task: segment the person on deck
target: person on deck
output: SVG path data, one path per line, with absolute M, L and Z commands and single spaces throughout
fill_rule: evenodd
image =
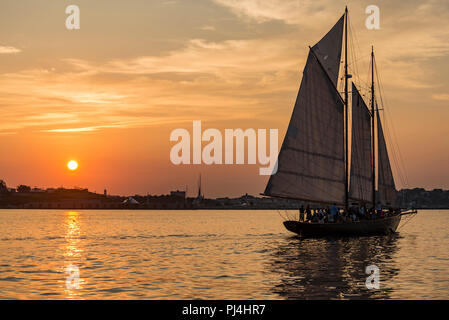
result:
M 324 213 L 323 209 L 320 208 L 318 211 L 318 220 L 323 220 L 324 222 Z
M 327 219 L 325 219 L 327 223 L 333 222 L 331 217 L 329 205 L 325 210 L 325 218 Z
M 357 207 L 353 207 L 353 210 L 351 211 L 350 218 L 352 221 L 357 221 L 358 219 L 357 214 L 359 210 Z
M 331 212 L 329 208 L 328 212 L 327 221 L 330 223 L 334 223 L 335 221 L 335 217 Z
M 307 205 L 306 210 L 306 221 L 310 222 L 312 219 L 312 215 L 311 210 L 309 205 Z
M 380 201 L 377 203 L 377 208 L 376 206 L 377 211 L 377 215 L 381 215 L 380 214 L 382 210 L 382 205 Z
M 343 223 L 346 222 L 346 218 L 345 213 L 346 212 L 340 211 L 338 215 L 338 221 Z
M 374 210 L 374 208 L 371 208 L 367 210 L 365 215 L 367 220 L 372 219 L 373 214 Z
M 300 222 L 304 222 L 304 220 L 305 210 L 303 205 L 302 204 L 299 210 L 299 220 Z
M 319 210 L 315 209 L 314 208 L 311 220 L 312 223 L 314 223 L 318 222 L 318 211 Z
M 373 207 L 371 211 L 371 219 L 377 219 L 377 212 L 376 208 Z
M 324 214 L 320 209 L 321 213 L 319 215 L 318 223 L 323 224 L 325 221 L 325 216 Z
M 393 216 L 394 215 L 394 211 L 392 207 L 391 206 L 388 210 L 388 216 Z
M 360 205 L 359 212 L 359 219 L 361 219 L 365 218 L 366 208 L 364 204 L 361 207 Z
M 339 210 L 335 203 L 330 207 L 330 215 L 332 222 L 335 222 L 337 219 L 337 215 Z
M 349 216 L 351 220 L 354 220 L 353 216 L 357 216 L 359 209 L 355 202 L 349 209 Z

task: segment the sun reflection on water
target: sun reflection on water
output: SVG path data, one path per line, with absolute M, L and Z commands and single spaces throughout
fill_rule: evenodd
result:
M 65 227 L 66 231 L 65 236 L 65 246 L 63 251 L 64 261 L 64 269 L 63 271 L 67 277 L 64 283 L 65 288 L 66 298 L 72 299 L 79 298 L 79 291 L 82 289 L 85 282 L 81 277 L 80 272 L 74 272 L 74 270 L 81 270 L 80 264 L 83 251 L 81 247 L 81 233 L 80 212 L 76 211 L 69 211 L 65 212 Z

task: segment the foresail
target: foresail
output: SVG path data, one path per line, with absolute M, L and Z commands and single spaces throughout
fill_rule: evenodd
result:
M 344 141 L 344 106 L 333 84 L 313 53 L 309 53 L 300 88 L 292 115 L 278 158 L 278 168 L 277 173 L 271 176 L 265 191 L 265 195 L 306 200 L 306 201 L 343 204 L 345 195 Z
M 332 80 L 335 86 L 337 86 L 341 56 L 342 44 L 344 21 L 344 14 L 328 33 L 316 44 L 312 48 L 323 66 Z
M 378 184 L 379 200 L 383 205 L 390 206 L 396 206 L 397 198 L 397 193 L 392 172 L 385 140 L 381 123 L 379 116 L 378 119 L 378 160 L 379 163 L 378 168 Z
M 372 154 L 371 131 L 371 115 L 362 97 L 354 84 L 352 84 L 352 138 L 351 159 L 350 184 L 349 197 L 352 199 L 365 202 L 372 202 Z

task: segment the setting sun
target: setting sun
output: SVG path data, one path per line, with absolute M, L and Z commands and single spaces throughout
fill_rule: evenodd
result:
M 76 161 L 72 160 L 68 162 L 67 165 L 68 169 L 72 170 L 73 171 L 77 169 L 78 167 L 78 163 Z

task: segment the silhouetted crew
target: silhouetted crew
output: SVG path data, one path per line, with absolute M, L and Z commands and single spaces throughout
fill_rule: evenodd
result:
M 303 222 L 304 220 L 304 218 L 305 210 L 303 205 L 302 204 L 299 210 L 300 215 L 299 216 L 299 221 Z
M 334 220 L 332 222 L 336 221 L 337 219 L 337 215 L 339 210 L 335 203 L 330 207 L 330 215 L 332 218 L 330 219 Z
M 311 221 L 312 219 L 312 215 L 311 210 L 309 205 L 307 205 L 306 210 L 306 221 Z

